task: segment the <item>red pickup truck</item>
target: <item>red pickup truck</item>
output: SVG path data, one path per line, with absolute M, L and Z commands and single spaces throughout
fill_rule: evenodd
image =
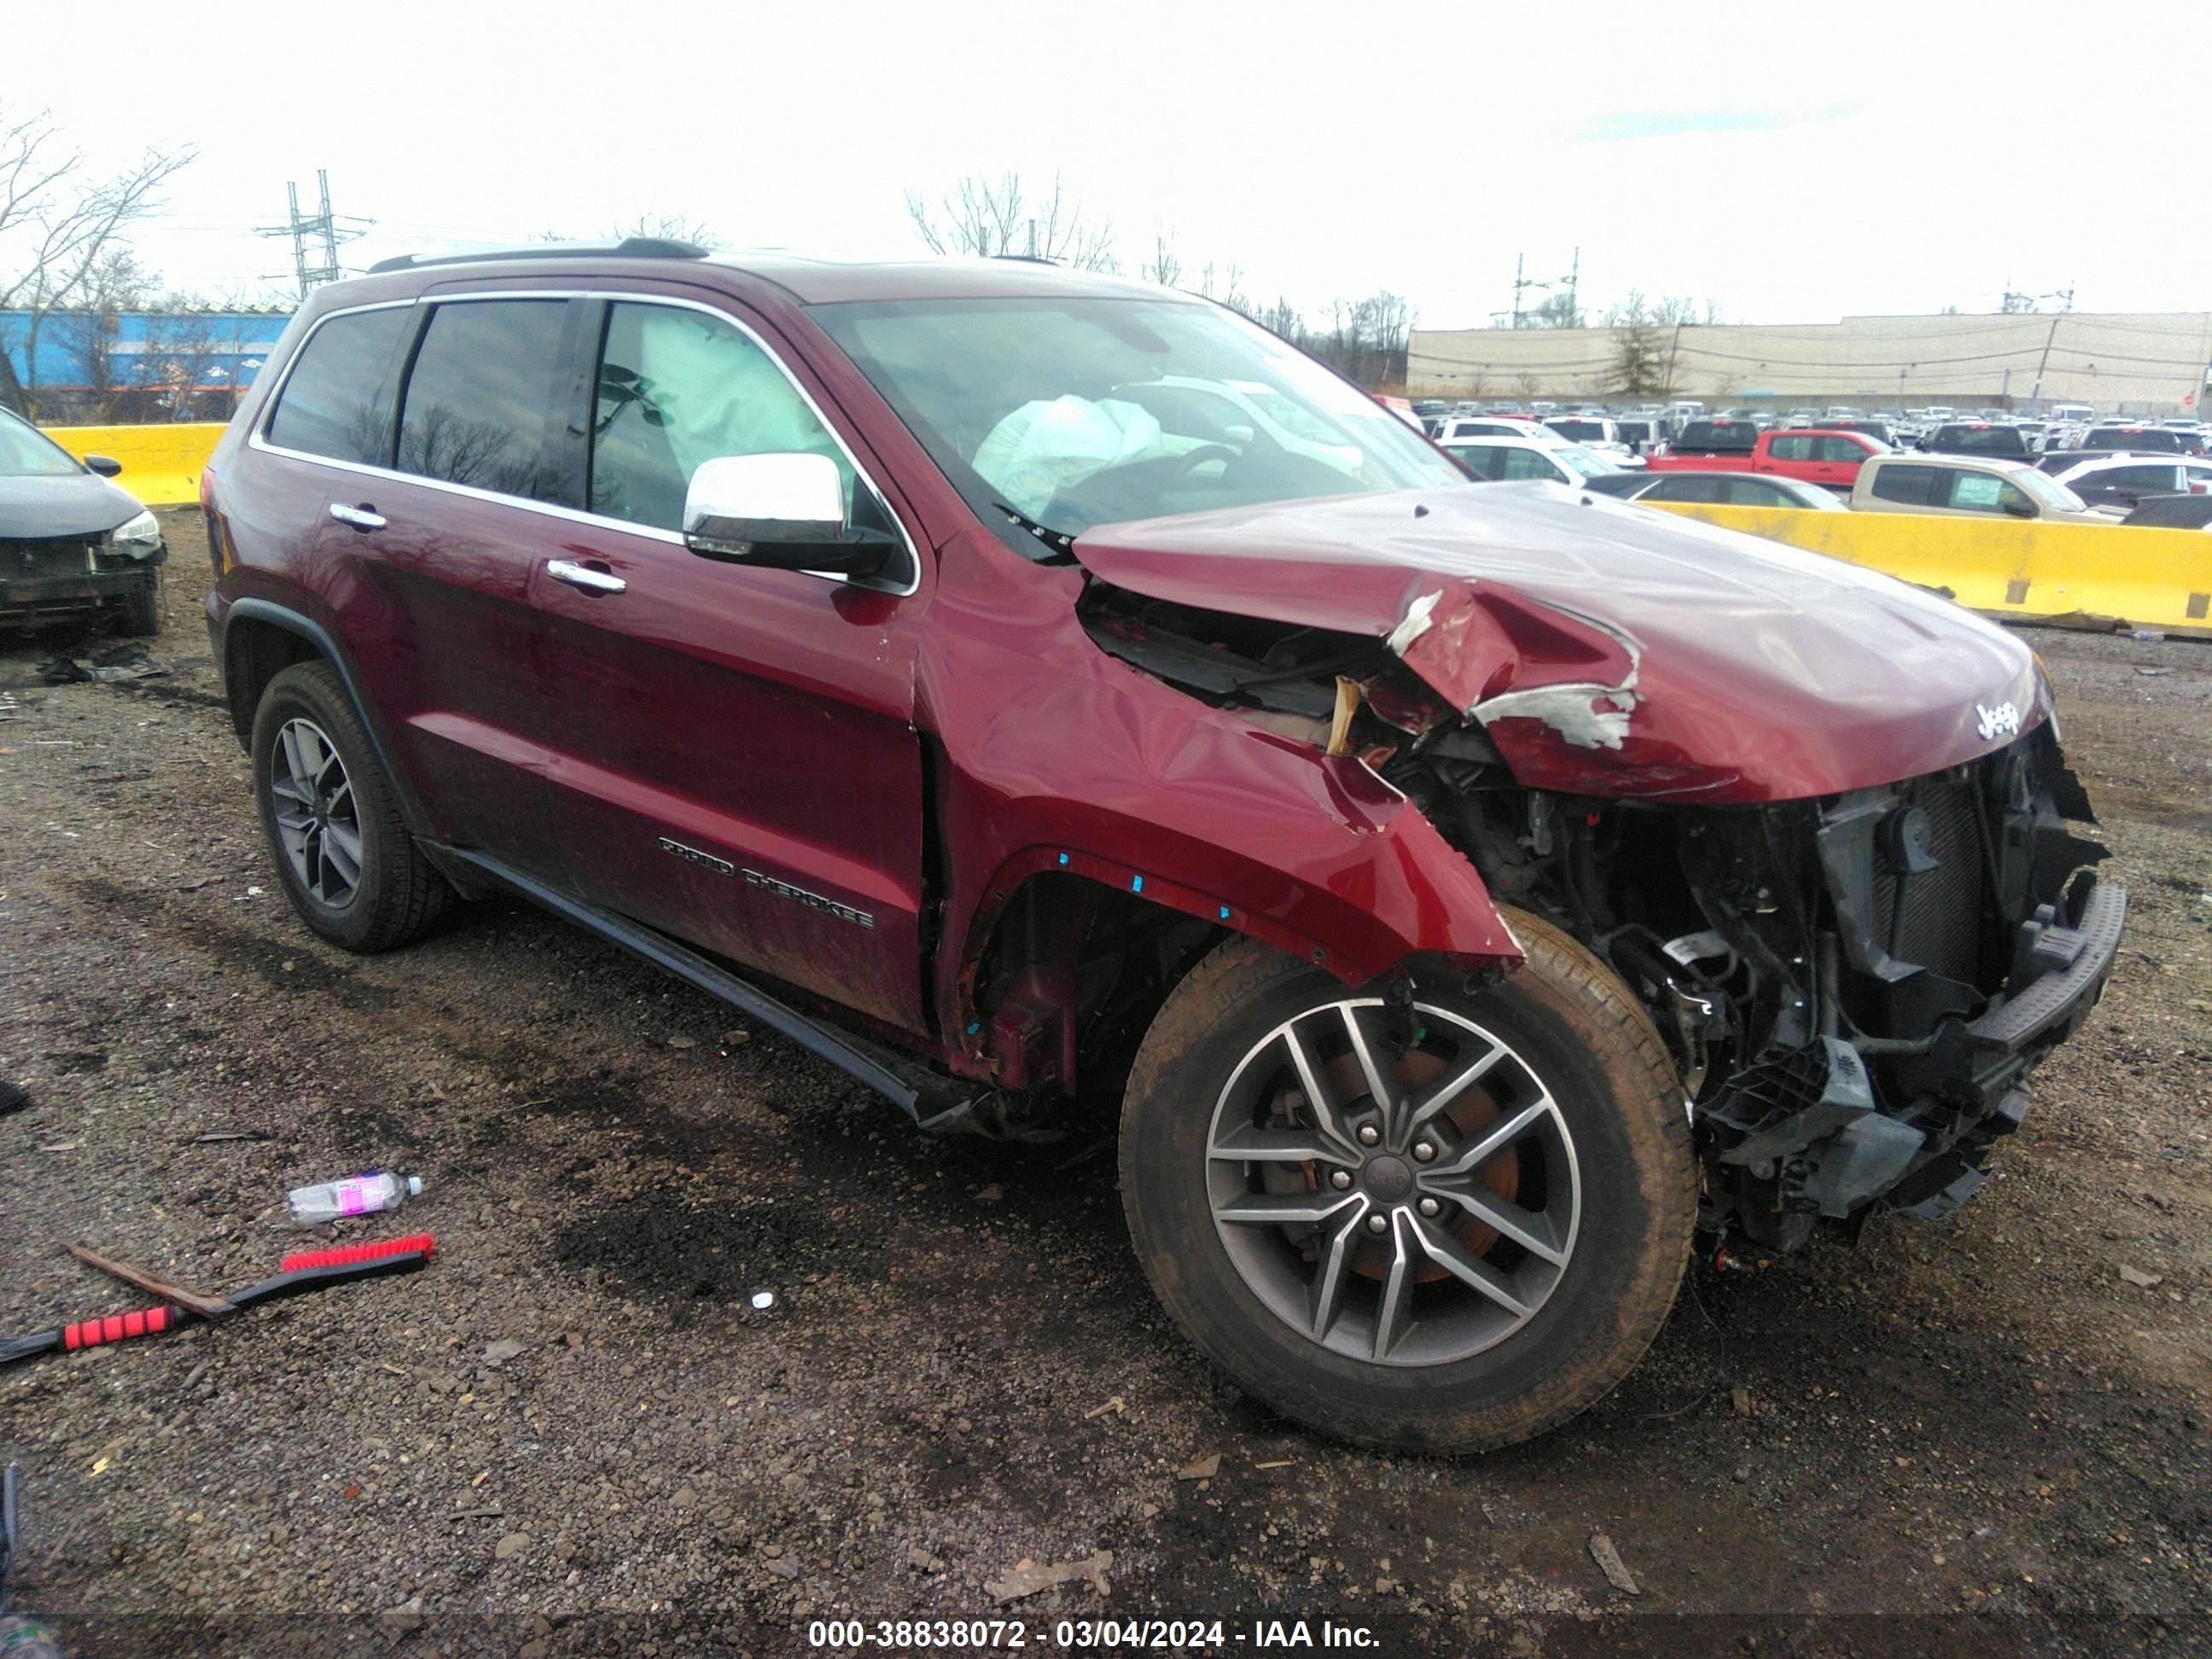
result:
M 1828 429 L 1794 429 L 1759 432 L 1747 422 L 1692 422 L 1665 453 L 1650 457 L 1647 463 L 1650 471 L 1717 471 L 1779 475 L 1849 492 L 1862 464 L 1869 456 L 1887 452 L 1892 447 L 1864 433 Z

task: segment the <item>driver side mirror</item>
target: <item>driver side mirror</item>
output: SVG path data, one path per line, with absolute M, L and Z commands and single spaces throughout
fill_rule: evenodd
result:
M 842 477 L 835 460 L 818 453 L 786 453 L 720 457 L 701 463 L 688 485 L 683 520 L 684 545 L 699 556 L 757 568 L 831 573 L 860 580 L 881 574 L 901 547 L 898 537 L 884 529 L 848 527 Z
M 2005 501 L 2002 504 L 2002 510 L 2012 516 L 2026 519 L 2032 519 L 2038 516 L 2038 510 L 2033 501 L 2016 498 Z
M 88 454 L 82 457 L 82 465 L 92 473 L 103 477 L 114 477 L 123 470 L 119 461 L 104 455 Z

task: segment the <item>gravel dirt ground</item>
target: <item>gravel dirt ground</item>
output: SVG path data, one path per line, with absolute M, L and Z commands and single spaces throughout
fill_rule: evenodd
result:
M 1217 1381 L 1157 1313 L 1125 1243 L 1110 1149 L 1095 1134 L 1028 1148 L 926 1139 L 842 1075 L 611 950 L 515 902 L 472 905 L 413 951 L 358 959 L 320 945 L 291 916 L 269 871 L 200 617 L 208 567 L 195 516 L 174 513 L 159 679 L 47 686 L 36 670 L 71 637 L 0 641 L 0 1068 L 33 1102 L 0 1121 L 0 1333 L 141 1304 L 62 1252 L 65 1238 L 206 1288 L 244 1285 L 300 1241 L 283 1225 L 286 1188 L 373 1166 L 422 1174 L 428 1191 L 399 1215 L 348 1224 L 348 1239 L 434 1229 L 435 1265 L 140 1343 L 27 1362 L 0 1372 L 0 1455 L 24 1468 L 28 1548 L 13 1589 L 82 1651 L 780 1652 L 805 1650 L 810 1620 L 1019 1617 L 1036 1647 L 1059 1618 L 1223 1618 L 1228 1650 L 1255 1648 L 1255 1620 L 1330 1619 L 1369 1631 L 1382 1653 L 2205 1651 L 2212 1632 L 2212 644 L 2041 632 L 2069 744 L 2135 906 L 2126 953 L 2089 1028 L 2039 1074 L 2037 1106 L 1980 1197 L 1944 1225 L 1881 1218 L 1862 1238 L 1747 1273 L 1695 1270 L 1654 1352 L 1597 1411 L 1538 1443 L 1461 1463 L 1356 1453 L 1292 1430 Z M 1020 1565 L 1086 1564 L 1084 1574 L 1001 1608 L 993 1588 Z M 1617 1589 L 1592 1553 L 1608 1538 L 1639 1593 Z

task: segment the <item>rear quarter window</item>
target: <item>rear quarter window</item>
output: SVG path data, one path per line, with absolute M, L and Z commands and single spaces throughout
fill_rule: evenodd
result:
M 416 313 L 412 305 L 333 315 L 314 328 L 284 381 L 264 433 L 270 444 L 313 455 L 366 465 L 384 465 L 388 453 L 388 420 L 399 350 L 415 326 Z
M 1901 505 L 1925 507 L 1931 503 L 1944 471 L 1932 467 L 1906 465 L 1881 465 L 1875 475 L 1869 492 L 1874 497 Z

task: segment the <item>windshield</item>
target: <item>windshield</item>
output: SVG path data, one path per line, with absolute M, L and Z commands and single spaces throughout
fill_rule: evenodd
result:
M 76 475 L 81 470 L 77 462 L 66 452 L 20 418 L 0 410 L 0 477 L 45 477 Z
M 1163 299 L 978 299 L 831 303 L 812 307 L 811 314 L 874 385 L 986 522 L 1000 527 L 1007 508 L 1054 534 L 1073 535 L 1098 524 L 1228 507 L 1466 483 L 1461 473 L 1391 412 L 1281 341 L 1220 307 Z M 1042 551 L 1030 538 L 1007 539 L 1032 557 Z

